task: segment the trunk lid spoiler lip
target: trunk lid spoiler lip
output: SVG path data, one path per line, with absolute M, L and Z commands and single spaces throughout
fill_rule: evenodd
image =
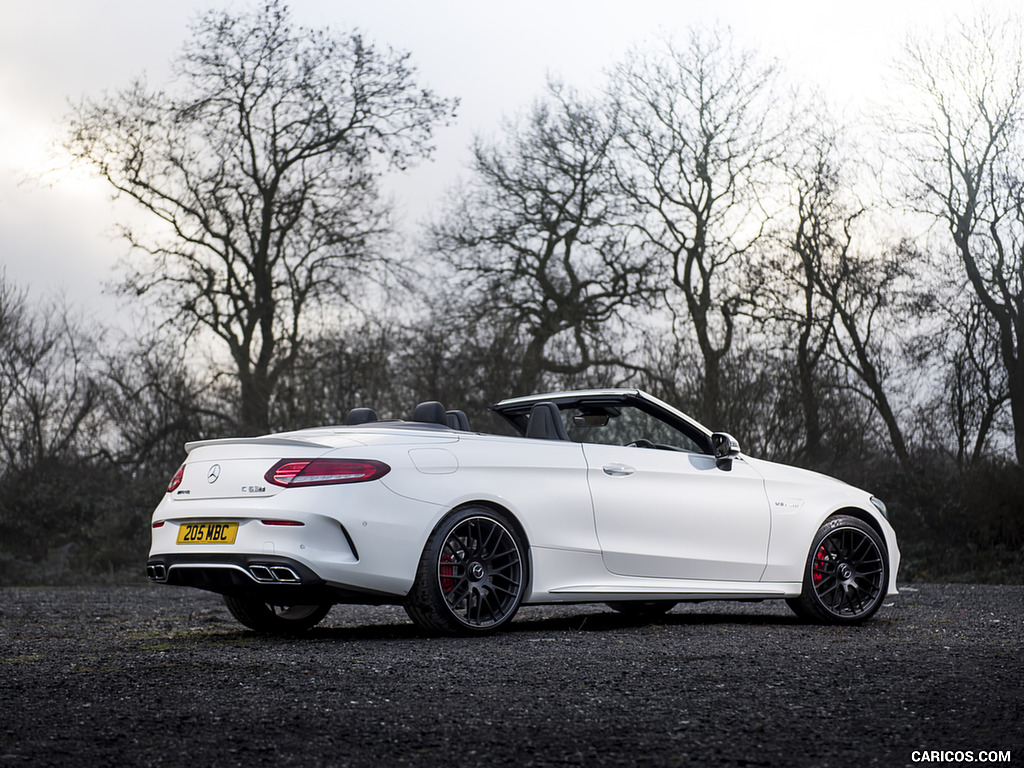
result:
M 322 450 L 331 450 L 332 446 L 323 443 L 287 437 L 269 436 L 262 436 L 258 437 L 243 437 L 212 439 L 186 442 L 184 446 L 186 453 L 190 453 L 196 448 L 209 446 L 238 444 L 247 445 L 281 445 L 286 446 L 316 448 Z

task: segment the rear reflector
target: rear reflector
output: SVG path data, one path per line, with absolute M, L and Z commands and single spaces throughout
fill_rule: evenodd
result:
M 274 520 L 267 519 L 259 521 L 264 525 L 273 526 L 304 526 L 304 523 L 300 521 L 288 520 Z
M 374 480 L 384 476 L 390 471 L 390 467 L 382 462 L 371 460 L 333 459 L 315 459 L 309 460 L 283 459 L 276 464 L 266 473 L 265 478 L 269 483 L 283 487 L 290 487 L 354 483 Z

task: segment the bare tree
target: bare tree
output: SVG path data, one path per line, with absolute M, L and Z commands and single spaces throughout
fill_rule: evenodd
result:
M 827 466 L 863 442 L 849 427 L 858 420 L 864 432 L 864 409 L 851 402 L 855 397 L 868 407 L 866 421 L 872 422 L 877 415 L 901 465 L 907 468 L 910 456 L 901 421 L 906 416 L 894 403 L 906 366 L 901 365 L 905 343 L 929 295 L 914 280 L 920 255 L 906 242 L 888 248 L 879 238 L 875 211 L 862 200 L 863 154 L 852 150 L 845 131 L 836 126 L 823 102 L 805 113 L 807 125 L 797 130 L 781 165 L 786 169 L 789 205 L 772 225 L 771 247 L 762 248 L 751 263 L 752 284 L 758 287 L 749 302 L 751 315 L 765 326 L 768 340 L 792 366 L 791 391 L 798 405 L 790 416 L 802 425 L 804 440 L 792 459 L 808 465 Z
M 803 441 L 793 458 L 804 463 L 819 461 L 827 433 L 826 380 L 831 379 L 828 352 L 835 328 L 837 309 L 819 290 L 819 277 L 828 264 L 848 251 L 853 223 L 863 212 L 861 205 L 849 205 L 842 197 L 842 173 L 837 155 L 839 138 L 822 111 L 818 113 L 815 129 L 806 133 L 807 141 L 787 164 L 792 198 L 790 221 L 780 226 L 776 234 L 778 244 L 757 263 L 756 276 L 764 299 L 752 311 L 775 329 L 775 336 L 793 361 L 795 369 L 795 394 L 799 406 L 798 415 L 803 427 Z
M 935 217 L 949 233 L 949 241 L 964 277 L 997 331 L 999 355 L 1005 373 L 1018 463 L 1024 463 L 1024 52 L 1021 19 L 983 15 L 954 29 L 937 45 L 914 40 L 908 43 L 903 71 L 907 82 L 915 89 L 919 101 L 907 105 L 895 127 L 901 157 L 906 159 L 912 186 L 909 197 L 916 210 Z
M 617 128 L 617 115 L 554 84 L 546 101 L 538 102 L 525 119 L 507 124 L 505 141 L 493 144 L 476 140 L 470 181 L 457 193 L 451 211 L 432 230 L 433 249 L 454 269 L 474 314 L 470 322 L 490 322 L 501 328 L 509 346 L 520 345 L 520 374 L 512 387 L 521 392 L 533 391 L 544 374 L 572 375 L 621 359 L 622 355 L 604 356 L 605 338 L 626 309 L 646 303 L 653 294 L 650 260 L 631 247 L 620 196 L 616 194 L 609 153 Z
M 132 440 L 137 431 L 152 435 L 161 426 L 147 420 L 147 392 L 135 392 L 114 402 L 109 381 L 103 332 L 85 320 L 59 298 L 34 301 L 0 274 L 0 583 L 26 583 L 78 581 L 89 571 L 106 573 L 115 568 L 135 569 L 147 546 L 147 524 L 155 497 L 181 453 L 182 438 L 174 439 L 171 458 L 155 456 L 139 441 Z
M 165 331 L 139 334 L 135 331 L 104 353 L 101 374 L 103 420 L 107 427 L 103 444 L 104 459 L 114 467 L 134 473 L 151 473 L 161 478 L 182 460 L 184 442 L 222 434 L 230 419 L 225 416 L 226 404 L 216 396 L 216 379 L 198 373 L 187 363 L 187 351 L 175 337 Z
M 939 377 L 940 389 L 930 410 L 942 417 L 931 429 L 945 445 L 952 438 L 952 454 L 958 466 L 980 465 L 993 438 L 1004 426 L 1008 396 L 1006 385 L 1006 370 L 1000 363 L 998 328 L 991 316 L 970 291 L 966 291 L 961 282 L 958 289 L 945 295 L 946 301 L 941 304 L 945 321 L 934 339 L 935 350 L 930 350 L 940 366 Z
M 868 402 L 881 419 L 897 459 L 904 468 L 910 469 L 910 454 L 891 394 L 896 375 L 900 340 L 892 334 L 902 313 L 912 316 L 918 313 L 906 306 L 915 303 L 916 297 L 908 288 L 914 276 L 913 268 L 920 255 L 905 241 L 880 253 L 872 249 L 862 254 L 854 248 L 852 237 L 847 230 L 845 240 L 838 243 L 838 250 L 814 277 L 817 290 L 835 314 L 829 353 L 834 361 L 852 376 L 846 385 Z
M 309 341 L 304 347 L 293 368 L 282 377 L 281 384 L 272 403 L 275 414 L 275 422 L 288 429 L 343 423 L 349 409 L 359 406 L 373 407 L 382 418 L 401 418 L 414 395 L 404 396 L 408 382 L 396 365 L 396 355 L 406 342 L 398 323 L 374 320 L 350 327 L 326 331 Z
M 722 360 L 732 349 L 743 296 L 739 282 L 747 256 L 762 237 L 769 217 L 763 206 L 783 145 L 784 120 L 774 99 L 777 80 L 776 66 L 760 62 L 752 51 L 738 50 L 728 30 L 694 31 L 684 49 L 668 43 L 662 51 L 649 55 L 636 52 L 614 71 L 611 92 L 622 113 L 621 141 L 625 156 L 619 159 L 619 180 L 637 212 L 647 248 L 664 267 L 665 277 L 681 295 L 682 309 L 703 358 L 702 417 L 713 426 L 720 421 Z
M 429 153 L 433 126 L 451 115 L 455 104 L 417 86 L 406 54 L 377 50 L 356 33 L 341 37 L 329 31 L 291 27 L 286 6 L 271 0 L 262 12 L 235 16 L 214 11 L 199 20 L 176 65 L 175 93 L 150 89 L 142 79 L 98 101 L 83 101 L 72 114 L 66 145 L 72 156 L 94 168 L 116 191 L 140 204 L 154 226 L 141 230 L 123 227 L 130 244 L 153 258 L 133 261 L 122 286 L 129 295 L 154 294 L 187 335 L 204 328 L 225 344 L 231 356 L 240 389 L 239 430 L 248 433 L 266 431 L 271 393 L 298 353 L 309 311 L 321 304 L 355 298 L 358 279 L 388 260 L 379 252 L 379 238 L 387 229 L 387 209 L 378 195 L 377 178 L 387 168 L 401 168 Z
M 98 360 L 95 337 L 61 300 L 34 307 L 28 303 L 25 292 L 13 285 L 0 272 L 0 471 L 35 472 L 49 464 L 95 452 L 101 426 L 98 420 L 101 392 L 96 371 Z

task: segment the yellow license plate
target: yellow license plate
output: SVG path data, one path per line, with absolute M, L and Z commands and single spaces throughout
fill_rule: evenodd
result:
M 238 527 L 238 522 L 187 522 L 179 525 L 177 544 L 234 544 Z

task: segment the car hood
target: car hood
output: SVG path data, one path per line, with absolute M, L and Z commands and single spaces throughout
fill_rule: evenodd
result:
M 744 461 L 768 481 L 815 485 L 832 484 L 851 487 L 843 481 L 822 473 L 760 459 L 743 456 Z

